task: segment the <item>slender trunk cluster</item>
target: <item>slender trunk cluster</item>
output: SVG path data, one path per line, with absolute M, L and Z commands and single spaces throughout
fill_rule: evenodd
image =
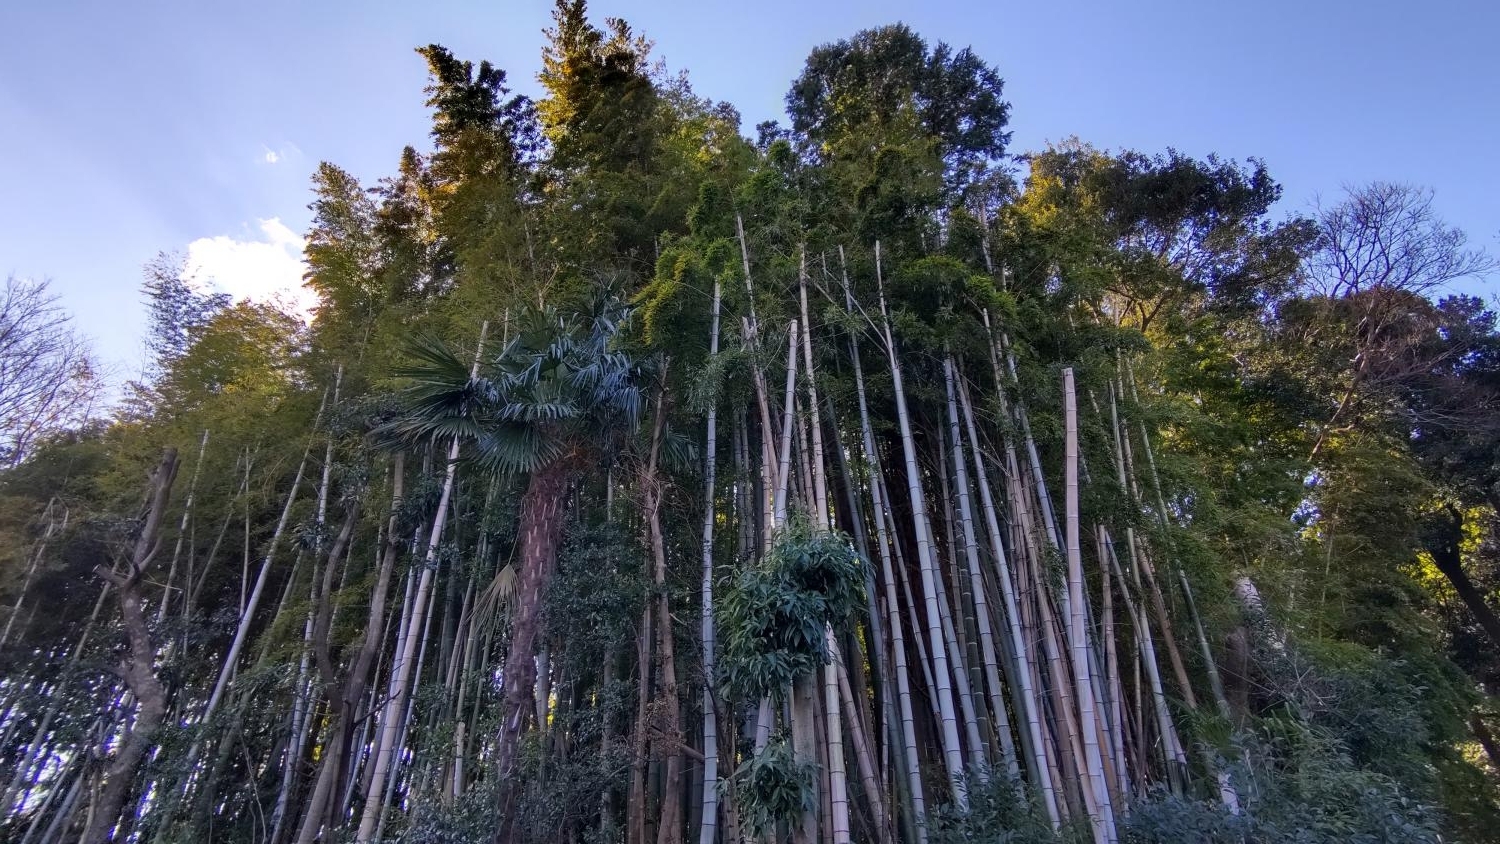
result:
M 756 313 L 750 241 L 739 225 L 743 297 L 716 281 L 708 295 L 707 373 L 729 365 L 745 382 L 712 385 L 706 405 L 680 387 L 687 358 L 660 357 L 643 430 L 610 454 L 576 437 L 522 473 L 467 461 L 468 428 L 380 453 L 335 432 L 345 390 L 336 379 L 311 431 L 273 478 L 250 447 L 235 446 L 232 474 L 214 479 L 206 431 L 181 510 L 170 504 L 175 452 L 153 474 L 148 520 L 130 559 L 99 571 L 120 603 L 127 641 L 117 684 L 96 694 L 105 714 L 80 725 L 61 709 L 0 721 L 18 752 L 3 804 L 32 840 L 173 840 L 234 816 L 271 844 L 386 840 L 483 801 L 494 842 L 530 841 L 549 823 L 560 840 L 746 842 L 925 844 L 940 805 L 962 814 L 979 790 L 1014 783 L 1051 827 L 1085 829 L 1098 844 L 1117 842 L 1130 806 L 1156 785 L 1214 795 L 1237 811 L 1238 788 L 1207 753 L 1190 758 L 1181 723 L 1201 695 L 1176 633 L 1192 633 L 1218 713 L 1233 714 L 1187 579 L 1143 522 L 1174 530 L 1127 367 L 1095 386 L 1071 366 L 1049 372 L 1048 405 L 1022 386 L 1023 369 L 1006 330 L 977 308 L 969 317 L 979 338 L 904 338 L 877 243 L 867 277 L 798 255 L 796 299 L 773 328 Z M 822 664 L 748 700 L 723 685 L 721 612 L 739 573 L 761 565 L 780 535 L 799 524 L 821 537 L 837 535 L 862 557 L 857 612 L 820 623 Z M 606 642 L 582 665 L 573 638 L 551 633 L 586 621 L 548 616 L 569 530 L 603 522 L 629 538 L 638 561 L 641 598 L 627 607 L 636 641 Z M 228 600 L 213 672 L 164 679 L 158 668 L 184 659 L 173 619 L 197 620 L 199 600 Z M 786 750 L 807 778 L 803 801 L 766 828 L 750 776 Z M 1144 520 L 1120 520 L 1087 504 L 1093 487 L 1117 491 Z M 225 507 L 197 545 L 200 470 Z M 147 576 L 167 523 L 178 530 L 164 579 Z M 243 531 L 241 582 L 216 558 Z M 673 459 L 687 440 L 701 445 L 700 472 Z M 58 659 L 76 667 L 94 623 Z M 588 799 L 554 805 L 574 776 Z M 41 693 L 74 681 L 66 671 L 38 681 Z M 269 484 L 278 484 L 276 507 L 251 508 Z M 269 718 L 256 696 L 273 694 L 284 706 Z M 171 725 L 184 725 L 176 745 L 156 739 Z

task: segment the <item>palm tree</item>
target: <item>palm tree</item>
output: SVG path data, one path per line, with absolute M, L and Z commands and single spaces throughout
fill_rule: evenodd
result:
M 496 755 L 502 785 L 496 841 L 513 841 L 517 746 L 526 713 L 530 710 L 536 673 L 533 652 L 539 624 L 542 597 L 554 571 L 570 476 L 602 452 L 606 443 L 635 429 L 642 412 L 641 367 L 616 346 L 630 317 L 630 309 L 613 297 L 598 300 L 583 313 L 565 313 L 549 307 L 524 311 L 518 319 L 520 329 L 496 357 L 482 364 L 471 378 L 468 365 L 439 341 L 422 338 L 411 345 L 412 364 L 396 373 L 410 379 L 406 414 L 391 426 L 390 433 L 419 439 L 457 437 L 471 446 L 473 462 L 485 471 L 526 477 L 517 533 L 518 558 L 511 615 L 511 642 L 503 674 L 504 694 Z

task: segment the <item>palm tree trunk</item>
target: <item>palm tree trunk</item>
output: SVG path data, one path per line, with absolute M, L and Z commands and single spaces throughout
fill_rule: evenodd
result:
M 500 784 L 496 843 L 507 844 L 516 841 L 515 806 L 520 783 L 517 779 L 518 747 L 526 713 L 531 706 L 536 673 L 533 655 L 540 623 L 542 599 L 555 567 L 557 549 L 561 539 L 565 498 L 573 462 L 562 457 L 532 473 L 521 502 L 518 530 L 520 562 L 513 601 L 510 647 L 502 676 L 504 689 L 501 712 L 501 723 L 495 751 L 496 769 Z

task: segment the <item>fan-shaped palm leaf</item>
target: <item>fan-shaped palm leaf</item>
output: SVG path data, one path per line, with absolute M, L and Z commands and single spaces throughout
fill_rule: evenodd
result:
M 645 404 L 639 387 L 645 368 L 612 346 L 630 318 L 630 309 L 618 300 L 600 299 L 583 315 L 563 315 L 552 309 L 529 309 L 518 316 L 516 336 L 472 378 L 466 362 L 439 340 L 425 335 L 414 338 L 407 348 L 407 362 L 393 373 L 410 381 L 404 394 L 405 414 L 382 428 L 380 435 L 395 442 L 456 437 L 473 445 L 473 460 L 495 471 L 528 472 L 569 451 L 568 442 L 595 439 L 604 431 L 636 429 Z

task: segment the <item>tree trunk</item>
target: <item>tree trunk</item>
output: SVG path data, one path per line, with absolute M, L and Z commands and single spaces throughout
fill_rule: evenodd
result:
M 312 646 L 316 662 L 330 705 L 330 715 L 326 730 L 329 738 L 323 749 L 313 790 L 303 811 L 303 819 L 295 840 L 297 844 L 312 844 L 332 813 L 335 789 L 347 774 L 348 748 L 354 741 L 355 715 L 365 696 L 369 673 L 383 640 L 387 601 L 393 568 L 404 544 L 397 529 L 404 492 L 404 453 L 397 452 L 392 469 L 391 505 L 377 579 L 371 593 L 365 631 L 343 678 L 337 677 L 329 649 L 328 629 L 332 619 L 332 609 L 325 589 L 315 622 Z
M 303 479 L 311 447 L 311 443 L 304 451 L 280 517 L 271 538 L 254 586 L 245 601 L 233 640 L 221 666 L 214 688 L 201 716 L 201 720 L 206 723 L 212 718 L 234 672 L 240 651 L 246 641 L 251 624 L 268 579 L 277 546 L 289 520 L 291 511 Z M 320 427 L 324 407 L 320 406 L 314 428 Z M 190 760 L 197 755 L 194 749 L 189 754 Z
M 1007 770 L 1012 776 L 1018 772 L 1016 753 L 1002 693 L 997 655 L 991 623 L 991 615 L 981 574 L 975 525 L 970 497 L 970 481 L 966 464 L 957 406 L 955 380 L 956 366 L 950 355 L 944 362 L 954 482 L 957 488 L 957 499 L 966 565 L 981 649 L 987 698 L 999 737 Z
M 512 609 L 510 646 L 504 669 L 501 720 L 495 752 L 496 770 L 500 785 L 496 843 L 509 844 L 519 840 L 516 818 L 518 746 L 527 710 L 533 706 L 533 691 L 536 677 L 534 655 L 544 593 L 553 573 L 563 525 L 563 508 L 573 461 L 563 458 L 551 462 L 532 473 L 521 502 L 518 529 L 520 566 L 517 574 Z
M 1043 804 L 1054 827 L 1059 826 L 1060 818 L 1057 806 L 1056 789 L 1051 773 L 1036 687 L 1032 680 L 1032 648 L 1023 628 L 1016 592 L 1016 581 L 1004 548 L 995 499 L 980 453 L 972 405 L 965 383 L 960 379 L 958 389 L 965 422 L 965 430 L 973 450 L 972 457 L 993 559 L 1009 636 L 1011 656 L 1011 685 L 1018 690 L 1018 713 L 1026 722 L 1022 745 L 1028 747 L 1028 764 L 1032 778 L 1043 799 Z
M 665 379 L 659 395 L 650 451 L 642 480 L 643 506 L 652 558 L 657 607 L 657 632 L 659 639 L 661 682 L 660 696 L 663 721 L 658 739 L 665 762 L 663 793 L 658 826 L 658 844 L 676 844 L 683 840 L 682 795 L 682 736 L 678 716 L 680 705 L 678 694 L 674 639 L 668 589 L 666 584 L 667 566 L 665 545 L 660 516 L 663 486 L 658 470 L 661 446 L 666 426 Z
M 384 787 L 396 753 L 395 745 L 402 729 L 420 635 L 419 630 L 423 627 L 436 567 L 438 550 L 452 497 L 457 465 L 459 441 L 455 438 L 448 451 L 444 482 L 437 509 L 434 515 L 405 640 L 400 652 L 393 657 L 391 668 L 394 694 L 387 700 L 381 718 L 379 754 L 373 761 L 373 771 L 356 839 L 359 844 L 367 844 L 373 837 L 384 807 Z
M 1429 543 L 1429 551 L 1437 568 L 1448 580 L 1464 604 L 1491 640 L 1493 646 L 1500 648 L 1500 619 L 1489 605 L 1482 592 L 1468 576 L 1463 566 L 1461 550 L 1463 523 L 1463 514 L 1450 506 L 1448 518 L 1440 529 L 1440 534 L 1436 541 Z
M 1080 541 L 1079 491 L 1078 487 L 1079 459 L 1076 402 L 1073 368 L 1064 368 L 1065 454 L 1065 516 L 1066 552 L 1071 613 L 1070 626 L 1070 643 L 1087 773 L 1097 807 L 1098 816 L 1093 819 L 1095 841 L 1101 844 L 1110 844 L 1117 840 L 1113 809 L 1098 739 L 1098 716 L 1091 676 L 1089 630 L 1086 619 Z
M 119 598 L 128 647 L 116 670 L 136 700 L 136 715 L 115 756 L 104 772 L 103 783 L 82 840 L 86 844 L 102 844 L 110 840 L 138 766 L 148 751 L 166 710 L 166 692 L 155 672 L 156 648 L 151 638 L 140 588 L 143 577 L 160 548 L 160 531 L 178 466 L 176 449 L 168 447 L 151 477 L 151 495 L 145 521 L 134 547 L 129 571 L 119 575 L 100 566 L 94 571 L 114 586 Z

